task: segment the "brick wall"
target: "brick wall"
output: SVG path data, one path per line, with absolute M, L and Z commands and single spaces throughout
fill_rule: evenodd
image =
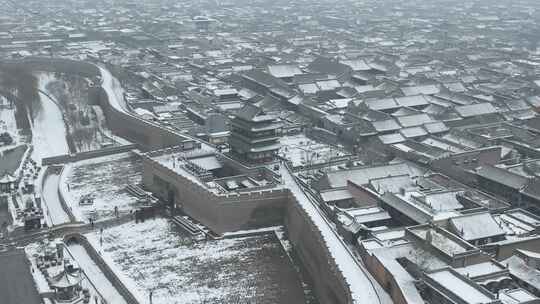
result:
M 84 247 L 87 252 L 92 259 L 100 269 L 107 278 L 114 286 L 126 301 L 129 304 L 138 304 L 140 303 L 127 287 L 123 283 L 116 275 L 114 272 L 101 256 L 88 241 L 85 236 L 76 233 L 64 236 L 64 243 L 68 243 L 71 241 L 75 241 Z
M 320 303 L 330 303 L 343 304 L 352 303 L 349 287 L 343 276 L 338 270 L 337 264 L 331 255 L 319 229 L 291 195 L 290 202 L 287 206 L 285 217 L 285 225 L 289 240 L 290 240 L 296 253 L 307 270 L 313 282 L 316 295 Z

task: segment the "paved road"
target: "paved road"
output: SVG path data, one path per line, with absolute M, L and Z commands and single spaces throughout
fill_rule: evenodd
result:
M 47 216 L 50 221 L 52 226 L 56 226 L 71 222 L 70 221 L 70 217 L 65 211 L 63 207 L 58 193 L 59 185 L 60 175 L 52 173 L 45 175 L 45 179 L 43 184 L 42 195 L 43 202 L 45 203 L 47 210 Z

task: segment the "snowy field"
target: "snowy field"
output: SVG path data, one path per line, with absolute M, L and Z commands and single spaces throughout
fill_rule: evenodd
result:
M 34 147 L 32 158 L 39 163 L 42 158 L 59 155 L 68 154 L 69 150 L 66 138 L 66 130 L 60 108 L 48 97 L 40 93 L 40 98 L 41 106 L 38 111 L 34 115 L 32 126 L 32 143 Z M 40 73 L 35 76 L 38 78 L 38 85 L 39 89 L 44 90 L 49 82 L 54 80 L 51 74 L 44 73 Z
M 138 294 L 148 296 L 149 291 L 153 289 L 153 304 L 224 303 L 305 303 L 304 294 L 299 279 L 279 241 L 273 234 L 268 235 L 202 242 L 194 242 L 173 226 L 165 219 L 158 218 L 137 224 L 133 222 L 105 230 L 103 234 L 103 248 L 99 244 L 99 232 L 88 235 L 90 242 L 101 251 L 106 260 L 117 268 L 121 277 L 126 277 L 126 286 L 137 286 Z
M 142 163 L 137 157 L 129 153 L 122 153 L 120 154 L 97 158 L 66 165 L 62 174 L 61 181 L 62 192 L 67 201 L 71 206 L 74 214 L 78 220 L 87 221 L 89 217 L 93 214 L 97 216 L 97 220 L 103 220 L 114 216 L 114 207 L 118 207 L 120 214 L 127 213 L 137 207 L 137 198 L 128 193 L 124 188 L 129 184 L 140 184 L 142 177 Z M 79 205 L 79 200 L 86 195 L 90 195 L 94 197 L 94 204 L 83 206 Z
M 346 155 L 344 151 L 326 144 L 315 141 L 302 134 L 295 135 L 290 135 L 281 137 L 280 142 L 282 146 L 278 153 L 282 157 L 288 159 L 292 162 L 293 167 L 303 166 L 311 164 L 315 164 L 327 162 L 333 158 Z

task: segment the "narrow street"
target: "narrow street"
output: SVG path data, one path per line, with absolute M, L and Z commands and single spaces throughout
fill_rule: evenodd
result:
M 51 172 L 44 177 L 42 193 L 42 197 L 43 203 L 46 207 L 46 219 L 50 226 L 56 226 L 71 222 L 68 214 L 63 207 L 59 196 L 58 185 L 61 175 Z

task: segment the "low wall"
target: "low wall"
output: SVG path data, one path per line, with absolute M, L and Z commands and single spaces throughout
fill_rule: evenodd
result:
M 415 286 L 413 286 L 414 278 L 405 268 L 394 259 L 390 261 L 381 261 L 378 256 L 370 253 L 362 246 L 360 249 L 360 254 L 365 265 L 368 270 L 379 283 L 389 294 L 395 304 L 422 303 L 423 301 L 421 296 Z
M 74 233 L 65 236 L 63 240 L 66 244 L 71 241 L 75 241 L 84 247 L 87 252 L 92 259 L 101 270 L 107 278 L 124 298 L 128 304 L 139 304 L 139 302 L 136 298 L 131 292 L 117 276 L 111 268 L 105 261 L 101 256 L 89 242 L 86 237 L 78 233 Z
M 137 149 L 137 144 L 134 144 L 120 146 L 110 147 L 92 151 L 82 152 L 76 154 L 68 155 L 61 155 L 45 158 L 42 159 L 42 166 L 60 164 L 71 162 L 75 162 L 94 158 L 111 155 L 127 152 Z
M 535 252 L 540 248 L 540 237 L 530 237 L 532 238 L 520 239 L 514 240 L 501 242 L 496 245 L 496 259 L 500 261 L 508 258 L 512 256 L 517 249 L 528 250 Z
M 77 221 L 77 220 L 72 211 L 64 199 L 61 192 L 59 188 L 57 189 L 59 197 L 59 198 L 62 208 L 69 218 L 72 223 Z M 46 166 L 45 171 L 41 180 L 40 188 L 43 189 L 45 179 L 50 172 L 54 170 L 59 171 L 58 174 L 61 175 L 61 171 L 63 170 L 63 166 Z M 46 201 L 44 197 L 40 198 L 44 201 Z M 42 204 L 44 203 L 43 201 Z
M 75 222 L 79 223 L 83 223 L 80 220 L 79 222 L 73 213 L 73 212 L 70 206 L 66 201 L 60 186 L 60 184 L 57 190 L 59 199 L 64 210 L 68 215 L 70 219 L 70 222 L 75 223 Z M 62 166 L 61 172 L 59 174 L 61 178 L 62 175 L 65 167 Z M 62 183 L 61 179 L 60 177 L 59 183 Z

